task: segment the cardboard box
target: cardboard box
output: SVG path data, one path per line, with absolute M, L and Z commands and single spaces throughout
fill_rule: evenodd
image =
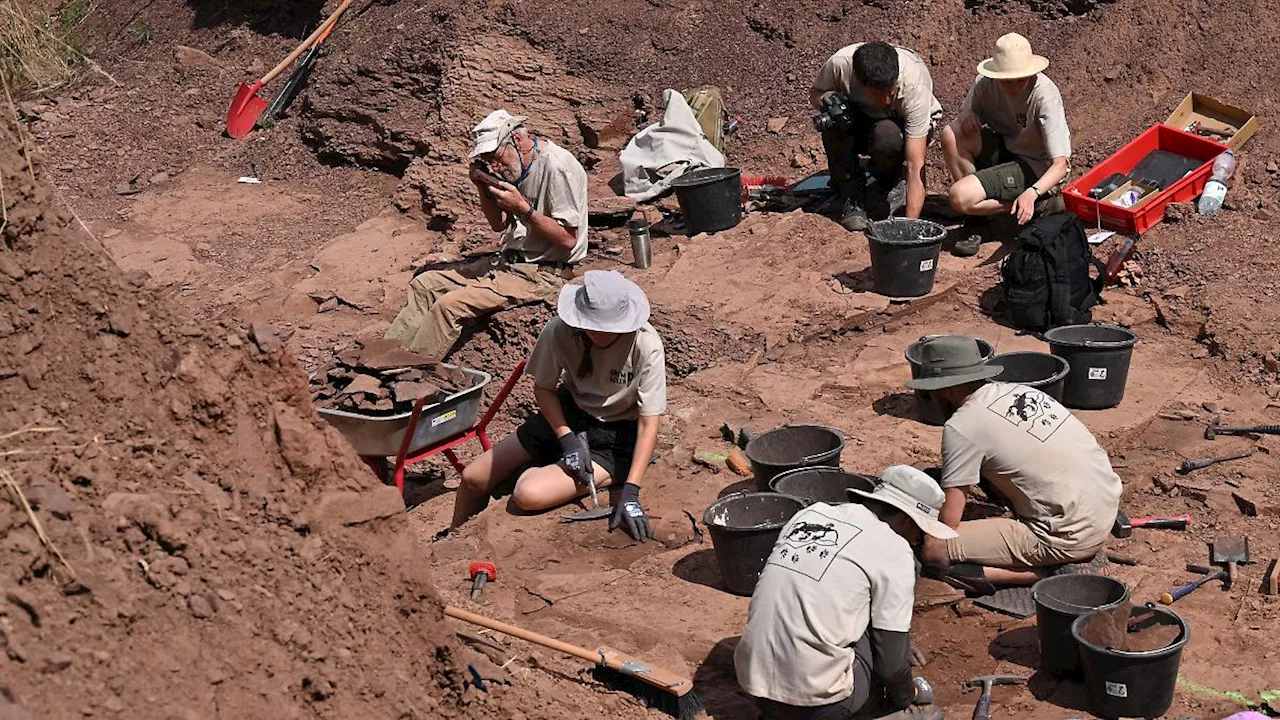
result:
M 1111 204 L 1117 207 L 1123 207 L 1113 202 L 1132 188 L 1137 187 L 1147 192 L 1135 203 L 1127 209 L 1135 212 L 1158 195 L 1161 194 L 1159 190 L 1152 191 L 1149 188 L 1137 185 L 1132 181 L 1127 181 L 1121 186 L 1103 198 L 1101 202 Z
M 1194 132 L 1188 129 L 1194 121 L 1199 127 L 1225 137 L 1224 143 L 1230 147 L 1238 149 L 1258 130 L 1258 120 L 1251 112 L 1228 105 L 1208 96 L 1191 92 L 1186 97 L 1167 119 L 1164 124 L 1186 132 Z

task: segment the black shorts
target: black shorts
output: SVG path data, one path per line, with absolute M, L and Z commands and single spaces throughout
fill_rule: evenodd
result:
M 580 433 L 585 431 L 591 459 L 608 473 L 615 483 L 621 484 L 629 474 L 638 433 L 638 420 L 603 422 L 580 409 L 566 390 L 562 386 L 557 393 L 568 425 L 573 432 Z M 562 453 L 558 439 L 544 416 L 539 412 L 518 427 L 516 433 L 520 444 L 532 458 L 535 466 L 545 466 L 558 463 Z

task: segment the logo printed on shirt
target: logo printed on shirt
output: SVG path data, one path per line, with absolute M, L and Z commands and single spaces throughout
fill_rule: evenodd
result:
M 610 381 L 615 384 L 622 385 L 629 385 L 636 375 L 632 372 L 630 372 L 614 369 L 616 370 L 610 370 Z
M 987 409 L 1012 424 L 1021 428 L 1034 438 L 1044 442 L 1070 417 L 1068 411 L 1050 397 L 1039 390 L 1022 387 L 1017 387 L 989 404 Z
M 804 510 L 775 546 L 767 564 L 779 566 L 806 576 L 820 582 L 838 554 L 855 538 L 861 533 L 862 529 L 852 524 L 831 518 L 813 510 Z
M 1025 113 L 1016 113 L 1016 122 L 1019 127 L 1026 128 L 1028 120 L 1028 115 Z

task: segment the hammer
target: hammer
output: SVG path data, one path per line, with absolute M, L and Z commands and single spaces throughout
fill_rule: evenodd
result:
M 1118 510 L 1112 530 L 1112 536 L 1119 538 L 1131 537 L 1133 528 L 1185 530 L 1191 519 L 1190 515 L 1185 514 L 1180 516 L 1170 517 L 1150 517 L 1130 519 L 1124 512 Z
M 968 680 L 967 687 L 982 687 L 982 693 L 973 713 L 972 720 L 989 720 L 992 687 L 996 685 L 1010 685 L 1025 682 L 1026 678 L 1010 675 L 989 675 L 975 677 Z
M 1213 440 L 1218 435 L 1268 434 L 1273 435 L 1280 435 L 1280 425 L 1229 426 L 1220 425 L 1220 416 L 1215 416 L 1206 429 L 1204 434 L 1205 440 Z
M 1183 461 L 1177 469 L 1178 474 L 1184 475 L 1216 464 L 1233 460 L 1243 459 L 1251 456 L 1255 453 L 1251 450 L 1230 455 L 1218 457 L 1206 457 Z

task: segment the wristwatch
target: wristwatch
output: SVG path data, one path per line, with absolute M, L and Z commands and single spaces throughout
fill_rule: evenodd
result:
M 532 205 L 530 205 L 528 211 L 521 213 L 516 213 L 515 216 L 527 224 L 531 222 L 532 215 L 535 211 Z

